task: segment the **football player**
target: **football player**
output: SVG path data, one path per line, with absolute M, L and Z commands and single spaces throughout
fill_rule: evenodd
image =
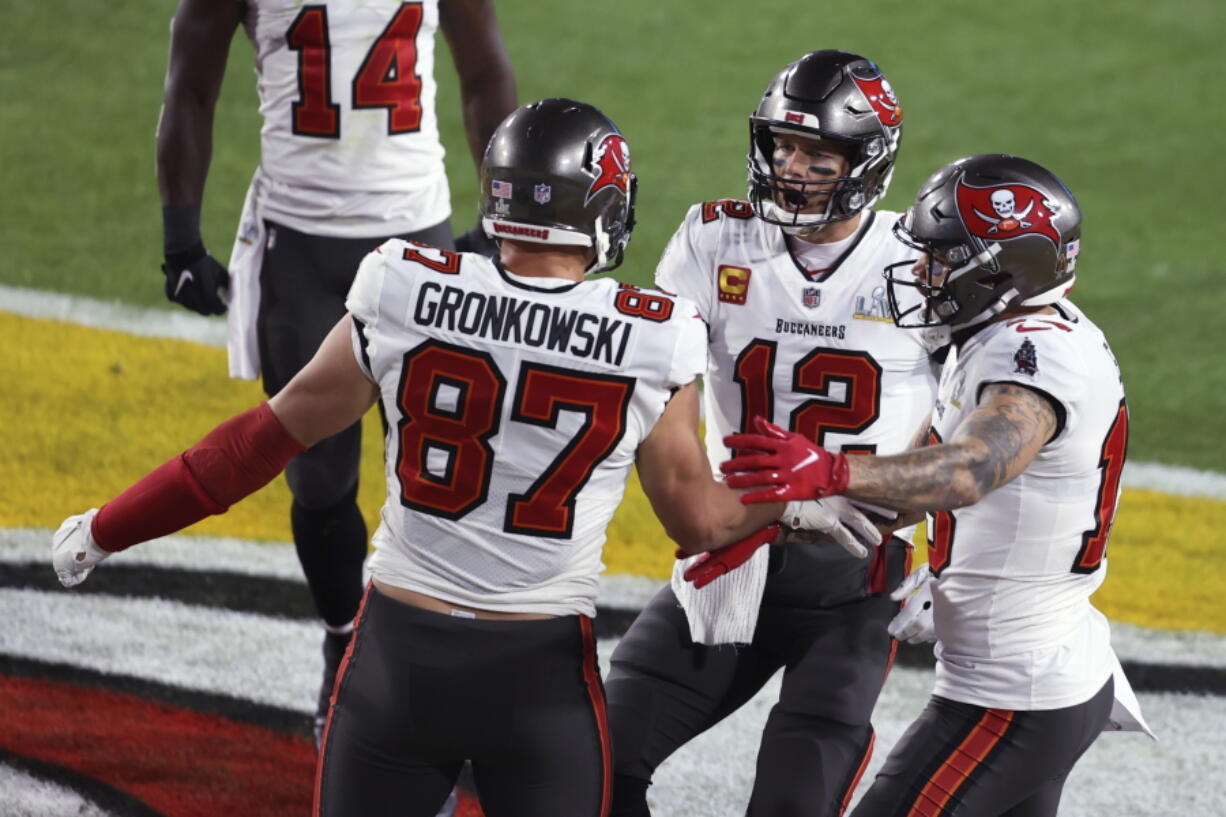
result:
M 309 4 L 279 0 L 180 0 L 172 25 L 164 105 L 157 135 L 157 169 L 163 207 L 166 297 L 204 315 L 229 312 L 230 375 L 250 380 L 262 375 L 265 394 L 276 395 L 307 362 L 344 311 L 344 300 L 362 257 L 392 235 L 451 249 L 449 194 L 435 111 L 435 30 L 442 27 L 459 76 L 468 141 L 476 164 L 494 128 L 515 106 L 515 82 L 489 0 L 339 1 Z M 317 611 L 325 627 L 324 666 L 315 722 L 317 740 L 338 663 L 349 638 L 361 594 L 368 531 L 356 500 L 361 436 L 357 422 L 295 457 L 285 472 L 293 500 L 289 516 L 295 545 Z M 248 194 L 228 270 L 209 255 L 200 236 L 200 211 L 211 152 L 214 114 L 233 34 L 241 24 L 254 46 L 262 126 L 260 162 Z
M 1089 602 L 1106 575 L 1105 549 L 1118 502 L 1128 436 L 1128 411 L 1118 367 L 1102 332 L 1068 300 L 1080 248 L 1081 212 L 1072 194 L 1051 171 L 1013 155 L 979 155 L 955 161 L 929 178 L 895 230 L 923 256 L 908 270 L 896 264 L 887 271 L 891 312 L 899 326 L 947 326 L 953 329 L 953 349 L 944 367 L 928 447 L 894 456 L 857 456 L 831 452 L 758 418 L 756 434 L 733 434 L 725 441 L 741 453 L 723 466 L 733 485 L 758 489 L 746 501 L 778 501 L 840 494 L 909 513 L 927 512 L 930 534 L 929 564 L 919 569 L 931 591 L 938 662 L 933 696 L 894 750 L 854 813 L 855 817 L 884 817 L 903 814 L 1032 817 L 1054 816 L 1069 770 L 1105 727 L 1147 730 L 1109 642 L 1108 621 Z M 923 302 L 905 307 L 902 293 L 919 290 Z
M 431 817 L 445 801 L 463 762 L 468 758 L 488 817 L 602 817 L 610 807 L 610 742 L 592 625 L 605 532 L 634 463 L 653 507 L 671 536 L 689 553 L 720 546 L 764 528 L 769 539 L 782 505 L 748 506 L 712 475 L 698 433 L 697 377 L 705 366 L 706 327 L 690 300 L 584 275 L 615 268 L 633 229 L 636 183 L 627 142 L 612 122 L 589 104 L 557 98 L 520 107 L 496 131 L 483 158 L 481 212 L 486 233 L 501 242 L 502 263 L 399 239 L 388 240 L 362 261 L 341 317 L 309 364 L 267 403 L 233 418 L 98 510 L 69 518 L 55 535 L 52 562 L 63 584 L 75 585 L 109 554 L 220 512 L 270 480 L 304 449 L 354 422 L 377 401 L 386 419 L 386 495 L 370 567 L 372 575 L 338 679 L 320 753 L 315 813 L 327 817 Z
M 717 200 L 692 206 L 658 264 L 657 285 L 695 300 L 708 324 L 710 362 L 704 374 L 707 445 L 713 468 L 726 457 L 722 436 L 747 429 L 753 416 L 764 415 L 829 450 L 899 452 L 913 444 L 936 396 L 934 354 L 943 343 L 943 333 L 909 333 L 891 321 L 880 268 L 917 255 L 891 233 L 897 214 L 872 209 L 886 192 L 899 147 L 904 112 L 878 65 L 856 54 L 827 50 L 806 54 L 774 76 L 749 121 L 749 200 Z M 858 508 L 838 499 L 806 512 L 827 519 L 825 526 L 847 550 L 822 542 L 736 552 L 677 565 L 672 582 L 649 603 L 614 650 L 608 685 L 616 764 L 614 814 L 648 815 L 647 791 L 656 768 L 678 748 L 748 701 L 782 667 L 781 694 L 764 727 L 749 810 L 750 814 L 837 814 L 847 801 L 874 745 L 870 716 L 896 649 L 887 629 L 899 606 L 887 596 L 907 571 L 909 530 L 885 540 Z M 727 573 L 699 591 L 685 581 L 697 572 L 704 583 L 722 561 Z

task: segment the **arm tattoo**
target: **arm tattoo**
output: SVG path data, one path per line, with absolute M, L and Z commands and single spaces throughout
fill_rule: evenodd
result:
M 985 388 L 978 408 L 968 416 L 956 430 L 947 444 L 932 446 L 886 457 L 850 457 L 852 480 L 847 496 L 881 504 L 900 510 L 941 510 L 967 506 L 1020 474 L 1056 430 L 1056 416 L 1051 404 L 1035 390 L 1011 384 L 996 384 Z

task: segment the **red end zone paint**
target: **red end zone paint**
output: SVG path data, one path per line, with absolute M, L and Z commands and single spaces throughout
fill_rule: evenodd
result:
M 38 679 L 0 677 L 0 711 L 11 713 L 0 733 L 0 747 L 15 754 L 68 769 L 131 795 L 169 817 L 258 817 L 309 813 L 315 757 L 311 742 L 305 737 L 280 734 L 267 729 L 124 695 Z

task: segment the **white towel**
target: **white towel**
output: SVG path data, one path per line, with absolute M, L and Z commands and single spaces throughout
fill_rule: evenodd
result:
M 681 578 L 684 571 L 697 560 L 697 556 L 678 561 L 674 568 L 671 580 L 672 590 L 686 613 L 692 639 L 697 643 L 709 645 L 750 643 L 753 639 L 769 565 L 769 547 L 760 547 L 749 560 L 700 589 Z
M 229 373 L 232 378 L 254 380 L 259 378 L 261 370 L 257 338 L 257 321 L 260 304 L 260 275 L 266 240 L 264 220 L 260 217 L 261 175 L 257 168 L 247 193 L 228 267 L 231 278 L 230 282 L 227 327 L 227 346 L 229 357 Z
M 1126 731 L 1143 732 L 1156 741 L 1156 737 L 1142 716 L 1139 703 L 1118 659 L 1113 653 L 1114 702 L 1105 731 Z

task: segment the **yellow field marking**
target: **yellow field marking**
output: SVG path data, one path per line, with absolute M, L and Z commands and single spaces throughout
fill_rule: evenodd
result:
M 257 403 L 264 396 L 258 384 L 225 378 L 225 351 L 180 341 L 139 338 L 123 333 L 0 313 L 0 379 L 0 527 L 56 527 L 65 516 L 100 504 L 152 468 L 187 447 L 223 419 Z M 1226 632 L 1226 565 L 1213 552 L 1226 525 L 1226 503 L 1139 491 L 1126 491 L 1110 546 L 1110 578 L 1094 601 L 1110 618 L 1149 627 Z M 634 479 L 609 531 L 605 560 L 612 572 L 664 578 L 672 567 L 673 549 Z M 289 541 L 289 494 L 281 478 L 223 515 L 205 520 L 190 529 L 193 533 L 261 540 Z M 379 420 L 373 413 L 365 424 L 360 501 L 373 531 L 384 494 Z

